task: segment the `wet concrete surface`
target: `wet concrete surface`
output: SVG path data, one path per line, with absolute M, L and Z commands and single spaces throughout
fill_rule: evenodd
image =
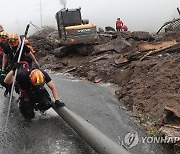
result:
M 9 100 L 3 96 L 4 90 L 0 89 L 0 99 L 1 97 L 0 106 L 1 107 L 0 114 L 0 153 L 5 154 L 32 154 L 30 153 L 38 154 L 42 153 L 49 154 L 95 154 L 96 152 L 76 134 L 76 132 L 71 129 L 68 124 L 51 109 L 47 111 L 46 115 L 43 115 L 38 112 L 36 114 L 36 118 L 29 122 L 24 120 L 19 111 L 16 101 L 17 95 L 16 95 L 12 102 L 10 116 L 9 118 L 7 131 L 5 134 L 4 130 Z M 87 81 L 82 81 L 70 76 L 66 76 L 59 74 L 51 74 L 52 77 L 58 89 L 61 100 L 65 103 L 67 108 L 68 108 L 89 122 L 118 144 L 121 144 L 126 134 L 130 132 L 138 132 L 138 136 L 146 136 L 145 131 L 141 129 L 133 122 L 134 120 L 127 111 L 122 108 L 116 98 L 112 94 L 109 89 L 101 85 L 94 84 Z M 135 154 L 171 154 L 172 152 L 166 145 L 166 147 L 160 144 L 144 144 L 139 142 L 137 145 L 127 150 Z

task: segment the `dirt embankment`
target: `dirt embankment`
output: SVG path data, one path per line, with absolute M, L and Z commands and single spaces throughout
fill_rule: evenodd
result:
M 179 70 L 180 66 L 180 38 L 180 33 L 176 32 L 172 32 L 157 34 L 153 35 L 147 32 L 124 32 L 102 33 L 100 35 L 99 45 L 94 45 L 93 52 L 86 56 L 82 56 L 74 51 L 70 51 L 70 54 L 62 58 L 56 57 L 54 54 L 56 48 L 58 48 L 58 39 L 57 32 L 52 29 L 48 32 L 37 33 L 29 37 L 29 39 L 33 47 L 37 50 L 36 57 L 38 57 L 40 63 L 44 69 L 46 68 L 62 72 L 69 72 L 78 77 L 87 79 L 94 82 L 109 82 L 117 84 L 120 88 L 116 92 L 118 99 L 126 106 L 128 110 L 131 110 L 133 115 L 137 117 L 143 126 L 148 129 L 156 128 L 157 129 L 168 126 L 169 128 L 176 127 L 178 132 L 180 129 L 180 72 Z

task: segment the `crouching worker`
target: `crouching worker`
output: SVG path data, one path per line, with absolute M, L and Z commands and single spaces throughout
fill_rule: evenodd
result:
M 13 82 L 14 74 L 16 69 L 19 68 L 17 74 L 16 78 L 16 82 L 18 83 L 20 88 L 19 99 L 19 107 L 20 111 L 24 118 L 29 120 L 35 117 L 34 109 L 35 111 L 39 110 L 43 112 L 47 110 L 52 106 L 52 102 L 49 94 L 44 85 L 46 84 L 51 90 L 52 93 L 55 101 L 55 105 L 58 107 L 62 107 L 66 105 L 64 103 L 59 101 L 59 98 L 57 90 L 54 83 L 50 77 L 47 72 L 37 69 L 30 71 L 23 69 L 19 63 L 16 63 L 13 67 L 11 71 L 9 72 L 4 80 L 5 84 L 10 84 Z

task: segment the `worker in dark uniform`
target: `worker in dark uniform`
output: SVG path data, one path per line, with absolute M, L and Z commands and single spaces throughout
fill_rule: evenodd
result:
M 3 53 L 4 55 L 4 49 L 8 44 L 8 40 L 9 34 L 7 32 L 3 31 L 1 32 L 0 33 L 0 64 L 2 68 Z M 6 75 L 8 68 L 8 63 L 6 63 L 5 69 L 1 70 L 0 71 L 0 84 L 4 87 L 5 87 L 4 97 L 5 95 L 6 97 L 11 88 L 9 85 L 4 84 L 4 83 L 3 81 Z
M 12 67 L 14 63 L 17 62 L 19 55 L 22 43 L 22 40 L 21 39 L 17 34 L 13 33 L 9 35 L 8 42 L 9 46 L 7 46 L 4 48 L 4 52 L 2 64 L 2 72 L 5 68 L 5 67 L 8 57 L 10 60 L 11 65 Z M 24 45 L 20 61 L 23 62 L 23 61 L 27 61 L 27 54 L 33 61 L 34 63 L 35 61 L 36 66 L 39 67 L 39 65 L 35 57 L 27 46 L 27 45 L 24 44 Z
M 5 47 L 8 43 L 8 36 L 9 36 L 7 32 L 3 31 L 4 32 L 0 32 L 0 66 L 2 64 L 3 54 L 4 52 L 3 51 Z
M 54 83 L 50 77 L 47 72 L 43 71 L 44 70 L 35 69 L 31 71 L 25 70 L 22 66 L 18 66 L 16 65 L 21 65 L 16 63 L 13 67 L 12 69 L 7 75 L 4 81 L 7 84 L 11 84 L 13 81 L 15 69 L 19 67 L 16 78 L 16 82 L 18 82 L 20 87 L 19 102 L 19 107 L 22 114 L 25 119 L 29 119 L 29 120 L 35 117 L 34 109 L 39 110 L 43 112 L 47 110 L 52 106 L 52 102 L 49 94 L 44 85 L 46 84 L 51 90 L 52 93 L 54 98 L 55 103 L 58 107 L 62 107 L 65 105 L 64 103 L 59 101 L 59 98 L 57 90 Z
M 8 68 L 8 70 L 6 70 L 7 74 L 10 71 L 13 66 L 18 60 L 21 48 L 22 42 L 22 40 L 17 34 L 13 33 L 9 35 L 8 40 L 8 45 L 5 46 L 3 50 L 4 54 L 3 52 L 2 68 L 2 72 L 6 72 L 5 71 L 5 69 L 7 65 L 7 61 L 9 63 Z M 39 68 L 39 65 L 35 57 L 27 46 L 24 44 L 21 57 L 20 62 L 22 65 L 26 65 L 25 67 L 27 68 L 29 64 L 28 63 L 27 56 L 31 58 L 33 62 L 35 62 L 36 67 Z M 9 86 L 4 83 L 1 84 L 9 90 L 6 90 L 4 95 L 6 96 L 11 90 L 10 86 Z M 17 87 L 16 90 L 17 91 L 18 91 Z

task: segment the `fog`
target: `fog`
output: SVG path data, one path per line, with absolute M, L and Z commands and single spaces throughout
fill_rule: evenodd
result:
M 65 2 L 67 8 L 74 8 L 81 7 L 81 10 L 83 19 L 89 19 L 90 23 L 93 23 L 100 27 L 110 26 L 115 27 L 115 21 L 119 16 L 122 20 L 128 27 L 130 31 L 139 31 L 157 32 L 158 30 L 165 22 L 179 17 L 178 13 L 177 8 L 180 4 L 179 0 L 117 0 L 111 0 L 113 1 L 105 0 L 66 0 Z M 39 27 L 44 26 L 56 26 L 56 22 L 55 17 L 56 12 L 63 8 L 62 0 L 18 0 L 14 1 L 10 0 L 3 1 L 1 0 L 0 11 L 1 9 L 1 19 L 0 24 L 2 24 L 6 32 L 10 33 L 14 32 L 19 34 L 23 34 L 26 26 L 31 21 L 34 25 Z M 31 24 L 29 34 L 32 34 L 36 29 Z

